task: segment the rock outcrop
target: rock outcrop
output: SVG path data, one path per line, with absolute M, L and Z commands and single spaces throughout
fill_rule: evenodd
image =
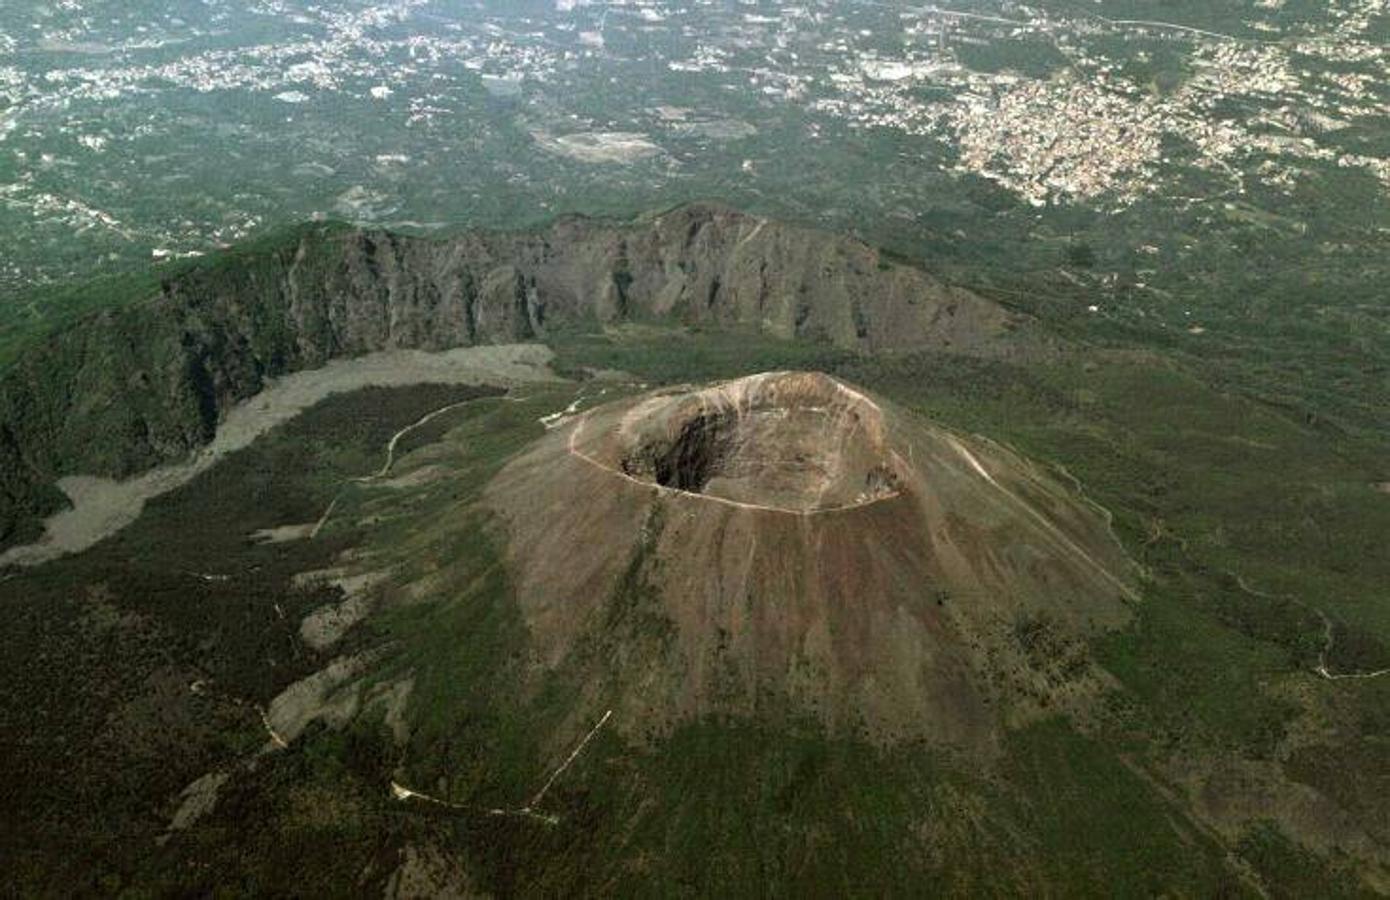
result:
M 655 321 L 744 330 L 859 349 L 928 348 L 967 353 L 996 353 L 1022 322 L 995 304 L 893 260 L 857 241 L 762 219 L 717 206 L 693 205 L 635 223 L 617 224 L 570 217 L 541 231 L 518 233 L 469 232 L 439 240 L 328 226 L 302 229 L 283 243 L 230 253 L 168 278 L 156 297 L 90 316 L 36 344 L 0 378 L 0 548 L 31 532 L 36 517 L 63 502 L 50 484 L 64 474 L 92 474 L 123 477 L 181 456 L 209 440 L 226 408 L 259 392 L 269 378 L 343 357 L 392 348 L 442 349 L 475 344 L 543 339 L 554 328 L 576 329 L 626 321 Z

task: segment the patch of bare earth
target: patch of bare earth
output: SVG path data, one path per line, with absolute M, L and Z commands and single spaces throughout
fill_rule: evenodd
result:
M 387 883 L 384 894 L 386 900 L 432 900 L 437 897 L 453 900 L 488 896 L 475 888 L 458 862 L 445 855 L 443 851 L 428 845 L 406 845 L 401 851 L 400 864 Z
M 365 572 L 351 575 L 341 568 L 300 574 L 295 579 L 296 587 L 307 587 L 324 584 L 330 585 L 341 591 L 343 598 L 340 602 L 323 606 L 312 611 L 301 623 L 299 634 L 304 643 L 316 650 L 323 651 L 338 641 L 350 629 L 368 615 L 375 599 L 374 590 L 389 577 L 389 572 Z
M 700 389 L 663 391 L 598 407 L 549 433 L 505 467 L 485 491 L 485 503 L 506 523 L 508 567 L 543 667 L 578 665 L 623 692 L 614 720 L 632 728 L 663 730 L 678 721 L 716 712 L 765 714 L 774 707 L 818 717 L 835 728 L 887 740 L 922 737 L 976 747 L 991 745 L 1001 723 L 1087 703 L 1107 681 L 1085 656 L 1085 635 L 1127 621 L 1132 569 L 1101 516 L 1081 498 L 1017 455 L 986 441 L 954 435 L 821 374 L 773 373 Z M 596 640 L 611 653 L 583 653 Z M 1031 635 L 1019 623 L 1042 622 Z

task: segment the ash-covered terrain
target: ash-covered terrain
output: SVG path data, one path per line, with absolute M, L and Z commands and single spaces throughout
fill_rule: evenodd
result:
M 0 832 L 5 887 L 20 895 L 546 895 L 810 893 L 1369 896 L 1390 890 L 1390 755 L 1386 438 L 1366 406 L 1278 390 L 1279 378 L 1171 346 L 1096 339 L 1043 311 L 1007 306 L 859 240 L 701 203 L 627 221 L 566 218 L 534 231 L 470 230 L 430 239 L 344 225 L 310 225 L 128 283 L 119 299 L 28 342 L 0 374 L 0 614 L 4 614 L 0 747 L 13 826 Z

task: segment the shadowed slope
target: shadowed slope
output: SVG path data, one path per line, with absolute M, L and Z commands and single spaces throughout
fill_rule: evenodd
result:
M 290 240 L 233 252 L 166 277 L 158 295 L 84 318 L 33 346 L 0 375 L 0 547 L 37 534 L 36 519 L 57 509 L 63 502 L 51 483 L 70 474 L 124 478 L 181 457 L 209 440 L 228 411 L 281 375 L 376 351 L 398 349 L 444 350 L 464 346 L 544 340 L 552 334 L 633 321 L 730 329 L 857 349 L 926 348 L 999 357 L 1047 344 L 1024 319 L 970 292 L 944 284 L 923 270 L 892 262 L 860 242 L 701 203 L 627 225 L 568 217 L 543 230 L 512 233 L 472 231 L 441 239 L 412 238 L 373 230 L 303 229 Z

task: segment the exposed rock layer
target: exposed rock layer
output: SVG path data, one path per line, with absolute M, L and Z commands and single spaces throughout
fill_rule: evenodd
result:
M 62 502 L 50 484 L 65 474 L 124 477 L 181 456 L 208 441 L 228 407 L 259 392 L 269 378 L 343 357 L 392 348 L 445 349 L 464 345 L 539 339 L 556 327 L 575 328 L 631 320 L 654 320 L 737 328 L 855 348 L 928 347 L 964 352 L 999 352 L 1000 337 L 1020 323 L 998 306 L 911 267 L 893 263 L 863 243 L 698 204 L 630 225 L 567 218 L 537 233 L 468 233 L 437 240 L 327 227 L 305 230 L 281 245 L 234 253 L 166 280 L 160 293 L 147 301 L 98 313 L 42 341 L 0 377 L 0 547 L 15 541 L 35 518 Z
M 874 402 L 825 375 L 807 373 L 768 373 L 691 392 L 678 389 L 658 394 L 629 410 L 614 433 L 574 431 L 572 449 L 638 480 L 724 500 L 789 511 L 841 509 L 889 498 L 897 493 L 899 463 L 887 446 L 882 414 Z

